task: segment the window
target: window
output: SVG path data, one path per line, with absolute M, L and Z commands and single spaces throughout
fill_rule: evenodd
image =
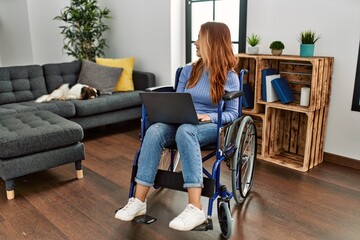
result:
M 245 52 L 246 41 L 245 43 L 246 35 L 246 16 L 247 0 L 187 0 L 186 3 L 186 62 L 194 61 L 197 58 L 194 43 L 197 40 L 198 34 L 201 24 L 210 21 L 217 21 L 227 24 L 231 32 L 233 47 L 235 52 Z

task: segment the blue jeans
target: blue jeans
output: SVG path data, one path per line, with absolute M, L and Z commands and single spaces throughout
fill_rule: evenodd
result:
M 216 142 L 217 132 L 217 124 L 209 123 L 194 125 L 190 124 L 176 125 L 160 123 L 155 123 L 147 129 L 143 142 L 139 158 L 138 170 L 135 181 L 140 184 L 146 186 L 153 186 L 163 148 L 176 145 L 180 155 L 181 164 L 184 181 L 184 188 L 193 187 L 203 187 L 202 163 L 201 148 L 202 147 Z

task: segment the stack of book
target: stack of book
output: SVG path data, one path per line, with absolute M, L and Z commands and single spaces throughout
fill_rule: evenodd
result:
M 286 79 L 279 74 L 277 70 L 277 69 L 272 68 L 268 68 L 266 69 L 262 69 L 262 100 L 268 102 L 274 102 L 279 100 L 284 104 L 289 103 L 294 101 L 294 95 Z

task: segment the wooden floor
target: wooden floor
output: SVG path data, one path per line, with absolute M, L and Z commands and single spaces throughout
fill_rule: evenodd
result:
M 148 200 L 148 213 L 158 219 L 154 224 L 146 225 L 119 221 L 114 218 L 114 211 L 126 203 L 133 157 L 139 146 L 137 122 L 101 128 L 85 132 L 86 159 L 84 163 L 84 179 L 77 180 L 73 164 L 58 167 L 47 171 L 43 171 L 16 179 L 16 196 L 14 200 L 6 200 L 4 183 L 0 180 L 0 239 L 84 239 L 88 240 L 109 239 L 132 239 L 136 240 L 161 239 L 221 239 L 215 205 L 213 211 L 214 230 L 205 232 L 181 232 L 170 229 L 167 224 L 186 206 L 187 193 L 168 190 L 152 190 Z M 325 162 L 305 174 L 267 163 L 259 161 L 256 168 L 255 180 L 252 191 L 242 206 L 236 206 L 235 201 L 231 201 L 233 221 L 233 233 L 231 239 L 242 239 L 246 240 L 257 239 L 302 239 L 340 239 L 345 240 L 360 239 L 360 171 L 347 168 Z M 222 182 L 231 187 L 229 172 L 225 166 L 222 171 Z M 203 198 L 203 206 L 207 209 L 208 198 Z

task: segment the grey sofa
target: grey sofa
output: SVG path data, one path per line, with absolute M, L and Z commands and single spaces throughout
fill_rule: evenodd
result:
M 78 178 L 82 178 L 82 170 L 81 161 L 85 158 L 84 147 L 81 141 L 83 137 L 83 129 L 91 128 L 141 118 L 141 103 L 139 92 L 155 85 L 155 78 L 154 74 L 147 72 L 134 71 L 133 76 L 135 91 L 127 92 L 117 92 L 110 95 L 102 95 L 98 98 L 86 100 L 53 101 L 42 103 L 36 103 L 35 99 L 51 92 L 62 84 L 67 83 L 73 84 L 77 82 L 81 69 L 81 62 L 76 61 L 67 63 L 6 67 L 0 67 L 0 176 L 5 182 L 8 199 L 12 199 L 14 195 L 14 178 L 68 163 L 74 162 L 78 174 Z
M 138 93 L 149 87 L 155 86 L 155 74 L 147 72 L 134 71 L 133 76 L 135 91 L 127 92 L 117 92 L 110 95 L 101 95 L 98 99 L 84 100 L 58 101 L 54 101 L 43 103 L 35 103 L 34 100 L 42 95 L 49 93 L 64 83 L 76 84 L 81 68 L 81 62 L 76 61 L 69 63 L 50 64 L 13 67 L 0 67 L 0 115 L 40 110 L 47 110 L 79 124 L 85 129 L 136 119 L 141 117 L 141 101 Z

